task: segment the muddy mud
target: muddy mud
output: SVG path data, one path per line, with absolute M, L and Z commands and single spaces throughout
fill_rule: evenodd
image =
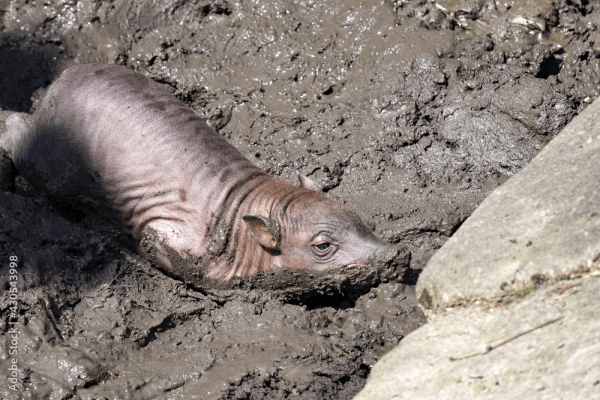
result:
M 351 398 L 362 388 L 374 362 L 425 321 L 414 295 L 414 284 L 428 260 L 491 191 L 525 166 L 568 122 L 598 96 L 600 67 L 600 8 L 594 1 L 515 0 L 276 1 L 51 1 L 4 0 L 0 2 L 0 133 L 12 112 L 34 113 L 47 86 L 72 64 L 91 62 L 118 63 L 153 78 L 171 91 L 254 162 L 274 176 L 296 183 L 298 172 L 310 176 L 332 197 L 354 209 L 378 237 L 403 248 L 392 264 L 305 273 L 283 270 L 218 286 L 190 284 L 169 277 L 135 253 L 135 242 L 100 217 L 47 197 L 26 185 L 5 157 L 0 154 L 0 277 L 3 290 L 0 299 L 0 398 L 103 399 L 218 399 Z M 11 369 L 14 349 L 18 351 L 14 382 Z M 10 294 L 18 295 L 18 308 L 12 308 Z M 10 256 L 18 257 L 17 268 L 10 269 Z

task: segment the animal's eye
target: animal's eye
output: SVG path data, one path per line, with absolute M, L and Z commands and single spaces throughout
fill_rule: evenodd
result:
M 313 253 L 317 258 L 322 259 L 327 258 L 331 256 L 335 253 L 335 250 L 336 246 L 330 242 L 323 242 L 312 245 L 312 249 Z
M 331 258 L 335 254 L 337 250 L 337 246 L 334 240 L 327 235 L 321 234 L 313 239 L 311 248 L 313 256 L 318 260 L 322 262 L 327 260 Z
M 314 245 L 315 248 L 321 251 L 326 251 L 331 245 L 330 243 L 324 242 L 326 243 L 321 243 L 317 245 Z

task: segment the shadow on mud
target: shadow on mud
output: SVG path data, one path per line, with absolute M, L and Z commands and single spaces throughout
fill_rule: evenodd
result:
M 563 61 L 557 58 L 553 55 L 546 58 L 541 62 L 540 67 L 540 71 L 536 74 L 536 78 L 546 79 L 552 76 L 557 76 L 560 72 Z M 558 54 L 563 54 L 565 50 L 556 53 Z
M 62 50 L 54 44 L 44 46 L 8 36 L 2 36 L 0 40 L 0 109 L 5 110 L 23 112 L 31 112 L 35 102 L 43 96 L 43 88 L 48 86 L 57 75 L 59 71 L 58 65 Z

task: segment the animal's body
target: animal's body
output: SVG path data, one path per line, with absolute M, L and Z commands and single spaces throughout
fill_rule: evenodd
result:
M 383 250 L 383 243 L 371 234 L 356 215 L 339 202 L 327 197 L 307 178 L 301 176 L 301 187 L 271 177 L 253 164 L 181 102 L 161 86 L 150 79 L 120 66 L 96 64 L 83 64 L 71 67 L 49 88 L 31 128 L 12 137 L 10 153 L 19 172 L 35 186 L 55 197 L 81 203 L 112 219 L 139 241 L 148 236 L 155 239 L 153 250 L 141 252 L 175 276 L 185 277 L 191 268 L 202 268 L 205 276 L 220 280 L 249 275 L 279 267 L 323 269 L 335 265 L 368 264 Z

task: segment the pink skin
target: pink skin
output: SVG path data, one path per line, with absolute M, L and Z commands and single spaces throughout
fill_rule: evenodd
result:
M 291 214 L 303 216 L 295 221 L 299 229 L 290 229 L 286 236 L 286 242 L 281 245 L 280 265 L 311 265 L 311 269 L 320 270 L 337 265 L 364 265 L 373 261 L 382 249 L 382 242 L 375 238 L 362 224 L 357 216 L 348 212 L 342 204 L 324 196 L 309 198 L 310 193 L 299 200 L 292 209 Z
M 284 267 L 299 269 L 323 270 L 332 266 L 355 265 L 366 265 L 375 260 L 383 250 L 383 243 L 371 234 L 356 215 L 350 211 L 341 203 L 325 196 L 320 190 L 308 189 L 267 177 L 268 179 L 244 198 L 236 213 L 229 214 L 228 218 L 234 221 L 230 240 L 237 244 L 235 258 L 218 258 L 205 272 L 206 276 L 221 281 L 227 280 L 235 276 L 248 276 L 275 268 Z M 167 228 L 165 220 L 161 219 L 149 224 L 148 229 L 152 230 L 166 245 L 180 254 L 193 256 L 200 254 L 204 257 L 208 254 L 205 248 L 194 254 L 194 248 L 198 243 L 193 236 L 186 237 L 179 224 L 172 224 Z M 255 227 L 252 222 L 245 221 L 242 216 L 257 215 L 278 221 L 281 233 L 279 242 L 259 221 Z M 168 257 L 166 248 L 159 244 L 155 246 L 160 250 L 156 256 L 164 268 L 173 273 L 175 269 Z M 301 177 L 304 182 L 309 178 Z
M 300 175 L 301 187 L 269 177 L 160 85 L 141 75 L 116 65 L 84 64 L 71 67 L 50 87 L 39 111 L 35 125 L 14 142 L 10 152 L 19 171 L 34 185 L 54 196 L 83 204 L 110 218 L 139 241 L 148 233 L 156 238 L 152 254 L 140 248 L 140 252 L 174 275 L 184 278 L 201 264 L 205 276 L 222 281 L 235 276 L 250 276 L 262 271 L 282 267 L 321 270 L 335 265 L 368 264 L 383 251 L 383 243 L 369 232 L 357 216 L 340 203 L 325 196 L 314 182 Z

